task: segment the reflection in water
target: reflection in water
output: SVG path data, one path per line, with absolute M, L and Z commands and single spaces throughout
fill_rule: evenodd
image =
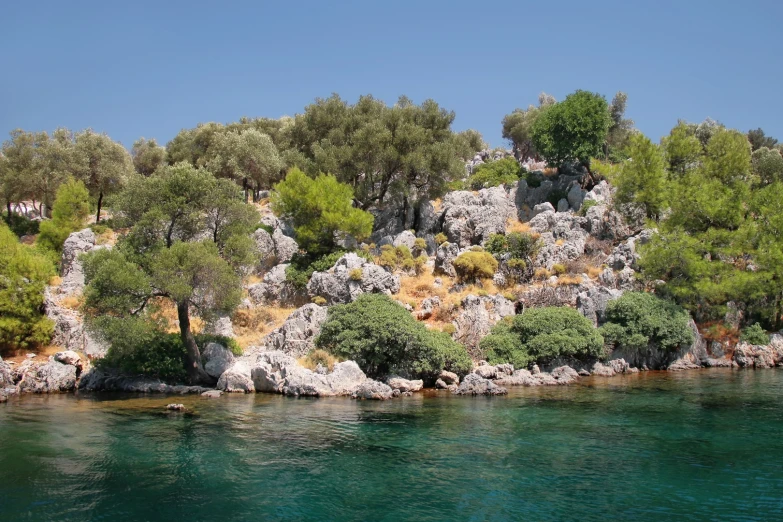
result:
M 578 386 L 511 390 L 509 397 L 469 398 L 430 393 L 383 403 L 361 402 L 344 399 L 294 399 L 264 395 L 233 395 L 214 400 L 177 396 L 193 413 L 165 413 L 168 397 L 72 396 L 25 396 L 0 406 L 0 520 L 385 520 L 659 520 L 664 517 L 682 520 L 774 520 L 783 517 L 783 469 L 777 457 L 783 449 L 782 371 L 711 370 L 679 373 L 651 373 L 612 379 L 588 379 Z

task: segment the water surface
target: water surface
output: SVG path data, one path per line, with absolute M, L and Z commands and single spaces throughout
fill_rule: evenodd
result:
M 268 395 L 226 396 L 212 401 L 201 397 L 25 396 L 0 405 L 0 520 L 132 521 L 419 520 L 783 520 L 783 370 L 735 371 L 718 369 L 678 373 L 652 373 L 609 379 L 586 379 L 579 386 L 512 390 L 508 397 L 471 398 L 429 394 L 380 403 L 335 399 L 294 399 Z M 165 414 L 163 407 L 174 400 L 187 404 L 193 414 Z

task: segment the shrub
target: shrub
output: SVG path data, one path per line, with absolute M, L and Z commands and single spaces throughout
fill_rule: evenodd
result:
M 553 264 L 552 268 L 552 272 L 556 275 L 561 275 L 566 273 L 567 269 L 565 265 L 563 264 Z
M 489 362 L 493 364 L 508 362 L 522 368 L 531 362 L 544 363 L 556 357 L 573 357 L 579 359 L 598 358 L 603 356 L 603 338 L 591 322 L 574 309 L 566 307 L 546 307 L 527 310 L 523 314 L 515 316 L 509 321 L 504 321 L 495 326 L 489 335 L 481 340 L 480 347 Z
M 589 209 L 599 204 L 594 200 L 587 200 L 582 203 L 582 204 L 578 212 L 578 215 L 584 217 L 587 213 Z
M 90 225 L 89 227 L 96 235 L 100 235 L 105 233 L 111 229 L 105 223 L 95 223 Z
M 541 246 L 541 240 L 532 234 L 517 232 L 511 232 L 507 234 L 492 234 L 485 244 L 485 249 L 494 255 L 499 256 L 506 253 L 510 253 L 512 258 L 523 259 L 533 259 L 537 254 Z
M 337 251 L 332 253 L 324 255 L 315 259 L 307 255 L 295 254 L 286 270 L 286 281 L 290 282 L 296 287 L 300 289 L 305 288 L 313 272 L 317 271 L 321 272 L 329 270 L 345 253 L 344 251 Z
M 427 247 L 425 239 L 421 238 L 416 238 L 415 242 L 414 243 L 414 249 L 420 252 L 425 251 Z
M 89 204 L 89 193 L 83 182 L 71 179 L 58 188 L 56 198 L 52 208 L 52 219 L 41 222 L 39 234 L 36 241 L 42 248 L 57 252 L 61 251 L 64 242 L 71 233 L 80 229 L 90 211 Z
M 396 247 L 389 245 L 385 245 L 381 247 L 381 253 L 377 261 L 378 265 L 385 267 L 393 271 L 401 268 L 405 270 L 416 270 L 418 261 L 414 259 L 410 250 L 407 246 L 403 245 Z M 425 263 L 427 258 L 423 255 Z
M 534 278 L 537 280 L 545 280 L 549 278 L 552 274 L 547 269 L 543 267 L 540 267 L 535 270 L 534 274 Z
M 513 258 L 508 260 L 507 264 L 510 269 L 523 271 L 527 268 L 527 264 L 524 259 Z
M 222 335 L 206 334 L 202 333 L 194 336 L 197 344 L 202 352 L 209 343 L 216 343 L 225 347 L 235 355 L 240 356 L 243 354 L 243 349 L 234 338 L 223 336 Z
M 326 305 L 327 301 L 324 297 L 320 296 L 315 296 L 311 299 L 313 303 L 318 305 L 321 306 Z
M 28 217 L 11 213 L 10 219 L 5 212 L 2 216 L 11 231 L 20 238 L 26 235 L 35 235 L 39 233 L 40 222 L 35 220 L 29 219 Z
M 769 336 L 762 328 L 760 324 L 757 322 L 752 325 L 741 330 L 740 341 L 753 345 L 765 345 L 769 344 Z
M 693 333 L 689 326 L 689 316 L 682 308 L 675 304 L 649 293 L 637 292 L 627 292 L 619 298 L 608 303 L 606 314 L 606 322 L 600 330 L 606 341 L 607 345 L 615 348 L 640 349 L 653 345 L 665 350 L 673 350 L 689 344 L 693 341 Z
M 519 179 L 521 171 L 521 167 L 516 159 L 512 157 L 507 157 L 502 159 L 479 165 L 473 173 L 467 180 L 466 185 L 473 190 L 479 190 L 483 188 L 489 188 L 504 184 L 509 184 L 513 183 Z
M 469 251 L 461 254 L 454 260 L 453 264 L 459 280 L 462 281 L 473 281 L 481 279 L 493 277 L 498 267 L 498 262 L 489 252 L 477 252 Z
M 442 326 L 442 332 L 447 334 L 451 336 L 455 333 L 456 333 L 456 328 L 452 323 L 448 323 Z
M 361 281 L 363 277 L 363 272 L 361 268 L 355 268 L 350 271 L 349 276 L 350 280 L 355 281 Z
M 534 172 L 530 171 L 525 173 L 524 177 L 529 188 L 537 188 L 541 186 L 542 180 L 540 176 Z
M 440 245 L 444 243 L 448 240 L 447 236 L 443 233 L 441 232 L 436 235 L 434 239 L 437 244 Z
M 14 350 L 48 343 L 53 331 L 53 323 L 42 314 L 44 288 L 54 273 L 53 263 L 44 255 L 29 246 L 21 244 L 16 236 L 4 223 L 0 222 L 0 349 L 9 348 Z
M 379 378 L 393 373 L 430 378 L 447 366 L 460 369 L 464 367 L 467 354 L 463 356 L 464 348 L 445 335 L 430 331 L 402 307 L 385 295 L 377 294 L 362 294 L 352 303 L 330 307 L 327 319 L 316 341 L 316 346 L 325 349 L 334 355 L 356 361 L 369 376 Z

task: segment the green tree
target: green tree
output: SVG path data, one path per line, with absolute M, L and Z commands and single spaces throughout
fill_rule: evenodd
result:
M 628 152 L 630 159 L 624 162 L 616 175 L 612 177 L 611 181 L 617 188 L 615 202 L 620 205 L 631 204 L 637 205 L 644 209 L 646 216 L 657 221 L 665 207 L 666 202 L 667 176 L 664 166 L 664 159 L 658 147 L 642 134 L 637 134 L 630 137 L 628 145 Z
M 748 131 L 747 136 L 748 140 L 751 144 L 752 150 L 755 151 L 764 147 L 771 149 L 775 147 L 778 143 L 778 140 L 770 136 L 766 136 L 764 131 L 760 128 Z
M 672 129 L 669 135 L 662 139 L 662 146 L 668 165 L 669 169 L 673 175 L 682 176 L 688 171 L 698 166 L 702 158 L 703 148 L 699 140 L 695 135 L 692 128 L 684 122 L 680 121 L 677 126 Z
M 352 236 L 358 240 L 368 237 L 372 230 L 373 216 L 369 213 L 353 207 L 353 191 L 350 186 L 339 182 L 334 176 L 327 174 L 320 174 L 314 179 L 309 177 L 296 167 L 289 171 L 284 180 L 275 185 L 271 198 L 272 209 L 278 216 L 290 220 L 294 227 L 297 243 L 311 254 L 318 255 L 331 252 L 339 240 Z
M 510 184 L 519 180 L 521 172 L 521 168 L 518 161 L 512 157 L 508 157 L 499 160 L 493 161 L 479 165 L 467 180 L 466 185 L 473 190 L 478 190 L 485 188 L 494 187 L 503 184 Z
M 609 106 L 609 110 L 612 122 L 608 132 L 606 140 L 605 157 L 611 157 L 619 160 L 623 155 L 623 151 L 629 143 L 629 141 L 633 134 L 633 128 L 634 124 L 633 120 L 625 118 L 625 114 L 627 102 L 627 94 L 623 92 L 617 92 Z
M 451 130 L 455 114 L 442 108 L 430 99 L 417 106 L 404 96 L 392 107 L 370 96 L 361 96 L 354 106 L 335 95 L 326 99 L 318 99 L 306 108 L 304 114 L 298 115 L 290 129 L 291 145 L 307 165 L 297 165 L 313 176 L 319 172 L 335 172 L 339 181 L 352 186 L 358 207 L 365 210 L 375 205 L 381 205 L 390 197 L 411 208 L 410 200 L 436 197 L 444 191 L 448 182 L 461 178 L 464 174 L 464 160 L 476 153 L 469 149 L 471 141 L 460 137 Z
M 445 369 L 463 375 L 470 371 L 472 363 L 465 349 L 446 334 L 429 330 L 402 307 L 383 294 L 362 294 L 354 302 L 344 305 L 337 305 L 330 308 L 326 322 L 322 325 L 320 334 L 316 340 L 316 345 L 327 350 L 335 355 L 353 360 L 371 377 L 380 378 L 393 374 L 398 374 L 432 379 L 440 370 Z
M 191 382 L 209 381 L 201 365 L 200 351 L 191 330 L 191 314 L 194 309 L 201 318 L 208 319 L 217 314 L 230 313 L 241 301 L 241 287 L 236 260 L 247 255 L 237 256 L 232 238 L 251 234 L 253 227 L 244 227 L 232 222 L 232 227 L 220 229 L 209 238 L 201 239 L 216 206 L 224 204 L 225 196 L 233 190 L 234 201 L 241 202 L 240 189 L 229 180 L 217 179 L 205 170 L 182 163 L 160 169 L 148 178 L 137 177 L 118 195 L 114 207 L 131 228 L 114 249 L 90 253 L 85 261 L 85 304 L 95 328 L 105 332 L 117 329 L 117 321 L 154 320 L 148 304 L 152 298 L 168 299 L 176 306 L 182 343 L 185 347 L 184 365 Z
M 71 179 L 59 186 L 52 210 L 52 219 L 41 222 L 39 234 L 35 242 L 43 248 L 57 253 L 61 252 L 64 242 L 71 233 L 81 229 L 90 211 L 89 202 L 89 193 L 82 181 Z
M 164 165 L 166 160 L 166 149 L 158 145 L 155 139 L 146 139 L 142 137 L 137 140 L 133 145 L 131 152 L 132 159 L 136 172 L 144 176 L 149 176 L 153 173 L 160 167 Z
M 84 182 L 91 194 L 97 201 L 96 222 L 99 222 L 101 213 L 104 195 L 114 193 L 123 187 L 133 171 L 133 162 L 127 150 L 120 144 L 112 140 L 106 134 L 98 134 L 89 129 L 78 134 L 75 140 L 76 170 L 76 177 Z
M 602 95 L 579 90 L 567 96 L 565 100 L 546 108 L 537 118 L 531 129 L 533 144 L 541 155 L 553 166 L 559 166 L 568 161 L 576 161 L 588 166 L 590 158 L 598 155 L 602 149 L 612 122 L 607 102 Z
M 767 185 L 776 181 L 783 181 L 783 157 L 779 150 L 762 147 L 753 151 L 751 159 L 753 173 L 757 176 L 762 185 Z
M 0 350 L 7 349 L 13 350 L 48 343 L 53 331 L 53 322 L 43 315 L 43 298 L 45 286 L 54 274 L 53 266 L 46 256 L 39 254 L 33 248 L 20 244 L 18 239 L 4 223 L 0 222 Z
M 502 125 L 502 137 L 510 141 L 519 158 L 538 158 L 538 153 L 532 141 L 532 127 L 543 109 L 555 103 L 555 98 L 545 93 L 540 93 L 538 106 L 531 105 L 526 109 L 522 109 L 518 108 L 503 118 Z

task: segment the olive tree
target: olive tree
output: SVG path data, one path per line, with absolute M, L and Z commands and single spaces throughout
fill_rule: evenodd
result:
M 165 163 L 166 157 L 166 149 L 158 145 L 155 139 L 145 139 L 143 137 L 134 142 L 131 152 L 133 162 L 136 172 L 145 176 L 149 176 Z
M 76 169 L 76 177 L 84 182 L 91 194 L 97 201 L 96 223 L 100 221 L 103 199 L 105 195 L 118 191 L 127 181 L 133 170 L 133 163 L 129 153 L 121 144 L 114 141 L 105 134 L 100 134 L 88 129 L 76 135 L 75 141 Z

